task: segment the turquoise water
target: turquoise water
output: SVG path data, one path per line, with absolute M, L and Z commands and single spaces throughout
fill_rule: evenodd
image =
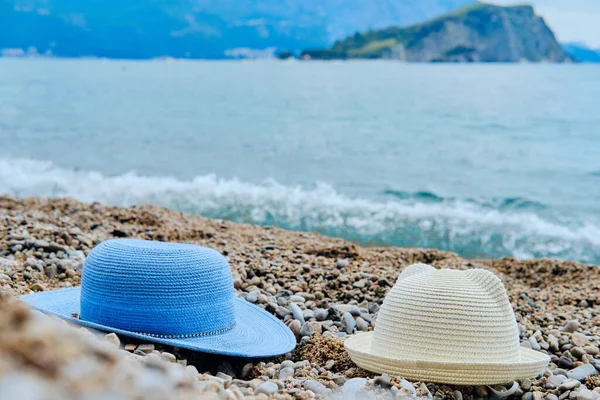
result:
M 453 250 L 467 257 L 554 257 L 600 263 L 600 65 L 410 65 L 391 62 L 258 62 L 55 60 L 0 59 L 0 193 L 19 195 L 64 196 L 119 205 L 154 203 L 207 216 L 321 232 L 368 244 L 431 247 Z

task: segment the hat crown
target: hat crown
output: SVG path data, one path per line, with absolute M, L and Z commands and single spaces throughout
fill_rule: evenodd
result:
M 438 270 L 426 264 L 416 264 L 404 270 L 391 290 L 387 295 L 379 312 L 371 346 L 373 354 L 387 357 L 391 356 L 437 362 L 472 362 L 472 361 L 496 363 L 503 362 L 518 362 L 520 358 L 518 330 L 514 314 L 504 287 L 500 280 L 490 272 L 482 269 L 474 269 L 466 271 L 444 269 Z
M 234 300 L 232 276 L 227 260 L 217 251 L 196 245 L 159 242 L 129 239 L 116 239 L 103 242 L 92 250 L 85 261 L 82 274 L 80 319 L 129 331 L 158 336 L 178 337 L 213 334 L 232 328 L 235 324 Z

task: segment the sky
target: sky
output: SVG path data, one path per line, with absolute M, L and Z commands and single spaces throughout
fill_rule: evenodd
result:
M 545 20 L 554 32 L 560 42 L 583 42 L 594 48 L 600 48 L 600 0 L 493 0 L 488 2 L 501 5 L 524 4 L 532 4 L 539 15 L 543 16 Z

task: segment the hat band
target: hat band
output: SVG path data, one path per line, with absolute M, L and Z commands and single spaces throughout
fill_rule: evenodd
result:
M 173 339 L 187 338 L 202 337 L 216 335 L 224 333 L 231 330 L 236 327 L 237 323 L 238 322 L 234 322 L 231 326 L 212 331 L 208 331 L 199 333 L 186 334 L 176 335 L 166 335 L 150 333 L 142 332 L 131 332 L 136 334 L 158 338 Z M 72 314 L 72 317 L 80 320 L 85 321 L 81 318 L 79 314 Z
M 166 335 L 156 334 L 141 332 L 132 332 L 134 333 L 147 336 L 158 338 L 172 339 L 187 338 L 202 337 L 216 335 L 224 333 L 233 329 L 238 323 L 234 323 L 234 324 L 228 327 L 213 331 L 192 334 L 172 335 Z

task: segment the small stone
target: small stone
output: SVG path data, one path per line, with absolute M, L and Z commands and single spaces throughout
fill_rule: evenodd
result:
M 542 392 L 536 391 L 534 391 L 532 395 L 532 400 L 543 400 L 544 396 L 543 396 Z
M 573 333 L 571 337 L 571 341 L 574 345 L 578 347 L 582 347 L 589 343 L 589 342 L 586 336 L 580 333 L 576 332 L 574 333 Z
M 247 301 L 254 304 L 255 303 L 258 301 L 258 297 L 253 291 L 246 296 L 246 301 Z
M 294 374 L 295 372 L 293 367 L 285 367 L 279 370 L 279 379 L 282 380 L 292 379 L 294 376 Z
M 484 386 L 477 386 L 475 389 L 476 392 L 479 396 L 484 398 L 487 397 L 488 393 L 487 388 Z
M 527 392 L 528 391 L 531 389 L 532 383 L 531 385 L 531 381 L 528 377 L 521 382 L 520 386 L 523 390 Z
M 256 394 L 264 394 L 268 396 L 274 394 L 278 391 L 278 385 L 270 381 L 267 381 L 262 383 L 256 388 L 255 393 Z
M 171 353 L 167 352 L 162 352 L 161 354 L 161 358 L 165 361 L 171 363 L 176 363 L 177 361 L 177 359 L 175 355 Z
M 598 374 L 598 372 L 594 366 L 590 364 L 584 364 L 567 372 L 567 378 L 574 379 L 580 381 L 584 381 L 588 377 L 594 376 Z
M 300 333 L 302 326 L 299 320 L 292 320 L 288 326 L 291 331 L 293 332 L 297 339 L 301 338 Z
M 293 316 L 296 320 L 300 321 L 301 324 L 304 324 L 305 322 L 302 311 L 298 305 L 294 303 L 290 303 L 290 308 Z
M 124 349 L 127 351 L 132 352 L 136 350 L 137 348 L 137 344 L 129 343 L 125 345 Z
M 324 385 L 317 381 L 313 380 L 308 380 L 303 383 L 303 385 L 304 389 L 309 390 L 318 395 L 325 396 L 329 391 Z
M 52 278 L 56 277 L 57 273 L 57 266 L 54 264 L 50 264 L 45 267 L 45 274 L 48 278 L 52 279 Z
M 593 400 L 597 397 L 595 397 L 593 392 L 588 389 L 582 389 L 578 391 L 577 391 L 575 399 L 578 400 Z
M 36 282 L 31 286 L 31 290 L 36 291 L 44 291 L 46 290 L 46 286 L 39 282 Z
M 521 400 L 532 400 L 533 398 L 533 393 L 531 392 L 527 392 L 522 395 Z
M 557 388 L 563 383 L 567 380 L 567 377 L 562 375 L 550 375 L 546 380 L 546 386 L 551 389 L 553 389 Z
M 558 361 L 557 364 L 558 367 L 561 368 L 568 370 L 572 369 L 573 367 L 573 362 L 570 358 L 563 356 L 561 356 Z
M 592 345 L 587 345 L 589 346 L 585 346 L 584 349 L 585 350 L 587 354 L 594 356 L 600 354 L 600 349 L 598 346 Z
M 551 333 L 548 337 L 549 348 L 554 351 L 558 351 L 560 347 L 559 344 L 558 339 L 553 335 Z
M 337 262 L 337 268 L 344 268 L 348 266 L 349 262 L 347 259 L 338 259 Z
M 364 388 L 365 388 L 367 383 L 367 379 L 363 378 L 352 378 L 345 382 L 342 388 L 342 398 L 346 400 L 358 400 L 358 392 Z
M 75 270 L 71 268 L 70 268 L 65 271 L 66 276 L 70 278 L 73 278 L 76 274 Z
M 343 315 L 343 319 L 346 333 L 351 334 L 353 333 L 356 326 L 356 323 L 353 316 L 348 312 Z
M 302 326 L 300 331 L 299 334 L 301 337 L 305 337 L 306 336 L 311 337 L 314 335 L 315 331 L 313 324 L 312 324 L 309 322 L 305 322 Z
M 558 397 L 555 395 L 550 393 L 546 395 L 546 400 L 558 400 Z
M 578 359 L 580 359 L 585 355 L 588 353 L 582 348 L 580 347 L 575 347 L 570 350 L 570 351 L 572 355 Z
M 520 342 L 520 346 L 525 348 L 530 349 L 532 348 L 531 343 L 529 340 L 523 340 Z
M 359 331 L 367 331 L 369 326 L 369 324 L 361 317 L 357 317 L 355 321 L 356 322 L 356 326 Z
M 541 349 L 541 347 L 536 338 L 532 336 L 533 337 L 529 337 L 529 341 L 532 349 L 538 351 L 542 350 Z
M 105 335 L 104 339 L 115 347 L 118 348 L 120 347 L 120 340 L 118 336 L 114 333 L 110 333 Z
M 579 322 L 575 321 L 576 320 L 571 320 L 566 323 L 563 329 L 564 329 L 565 332 L 569 332 L 572 333 L 579 329 L 580 325 Z
M 391 378 L 389 375 L 385 374 L 382 375 L 377 377 L 376 377 L 374 381 L 374 384 L 385 388 L 389 387 L 391 383 Z
M 582 383 L 577 380 L 569 380 L 567 381 L 562 383 L 559 387 L 559 391 L 562 392 L 566 391 L 571 390 L 580 386 L 581 384 Z
M 325 321 L 328 315 L 328 311 L 324 309 L 320 308 L 317 308 L 314 314 L 317 321 Z
M 408 389 L 412 397 L 417 397 L 417 393 L 415 388 L 414 387 L 411 383 L 404 379 L 403 378 L 400 382 L 400 386 L 404 388 Z
M 289 310 L 286 308 L 282 306 L 278 306 L 276 310 L 276 314 L 281 318 L 283 319 L 285 316 L 291 314 Z
M 225 381 L 226 382 L 230 382 L 234 379 L 228 374 L 224 373 L 220 371 L 218 373 L 217 371 L 216 377 L 221 379 Z
M 155 345 L 153 344 L 141 344 L 137 347 L 136 351 L 138 351 L 148 354 L 155 350 Z
M 455 400 L 463 400 L 463 396 L 461 392 L 458 390 L 454 390 L 454 396 Z
M 362 279 L 355 282 L 354 281 L 353 287 L 356 288 L 365 288 L 363 287 L 367 286 L 368 282 L 366 279 Z

